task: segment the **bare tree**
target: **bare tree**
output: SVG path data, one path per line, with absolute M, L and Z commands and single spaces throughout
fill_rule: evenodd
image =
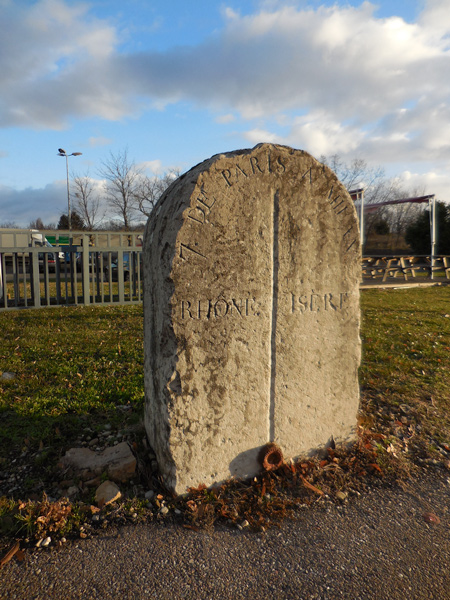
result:
M 40 217 L 37 218 L 37 219 L 30 222 L 28 226 L 29 229 L 46 230 L 51 230 L 56 229 L 56 223 L 52 223 L 44 224 L 44 223 Z
M 136 208 L 143 214 L 148 217 L 151 213 L 156 203 L 165 191 L 175 179 L 179 177 L 180 173 L 177 169 L 172 169 L 160 176 L 154 175 L 151 176 L 147 175 L 141 176 L 135 192 Z
M 77 212 L 86 225 L 87 229 L 92 230 L 102 222 L 106 214 L 101 211 L 101 198 L 92 179 L 88 173 L 83 176 L 72 176 L 72 184 L 74 203 Z
M 322 156 L 321 161 L 335 171 L 339 179 L 349 190 L 357 188 L 364 188 L 365 206 L 380 204 L 388 201 L 420 195 L 416 190 L 409 190 L 400 178 L 386 178 L 384 171 L 381 167 L 369 167 L 365 160 L 358 158 L 353 159 L 350 163 L 346 163 L 338 154 L 328 157 Z M 421 210 L 420 206 L 411 204 L 401 204 L 392 206 L 381 206 L 375 210 L 366 212 L 364 221 L 367 238 L 379 224 L 384 222 L 388 224 L 390 232 L 396 235 L 396 242 L 405 233 L 407 228 Z
M 109 159 L 103 162 L 100 172 L 100 176 L 105 180 L 105 193 L 106 201 L 110 207 L 113 215 L 117 215 L 121 220 L 126 230 L 130 229 L 136 208 L 136 193 L 139 183 L 141 172 L 132 161 L 128 159 L 127 149 L 117 154 L 110 153 Z
M 46 228 L 41 218 L 39 217 L 35 220 L 30 222 L 29 224 L 29 228 L 31 229 L 42 230 Z
M 337 153 L 328 157 L 322 156 L 320 160 L 334 171 L 341 182 L 345 185 L 348 190 L 359 187 L 364 187 L 366 194 L 376 195 L 379 187 L 385 182 L 384 171 L 381 167 L 371 168 L 364 159 L 358 158 L 353 159 L 350 163 L 346 163 Z
M 20 227 L 13 221 L 5 221 L 7 222 L 0 223 L 0 228 L 9 229 L 20 229 Z
M 404 203 L 396 205 L 389 206 L 386 217 L 389 224 L 391 233 L 396 236 L 396 244 L 404 236 L 407 230 L 417 219 L 420 213 L 425 210 L 424 205 L 415 203 Z M 393 187 L 390 199 L 395 200 L 417 197 L 426 195 L 424 187 L 411 189 L 405 186 L 401 180 L 395 179 L 393 182 Z

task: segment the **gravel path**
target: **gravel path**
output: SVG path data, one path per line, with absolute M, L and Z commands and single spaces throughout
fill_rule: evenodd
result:
M 285 521 L 281 528 L 258 534 L 226 528 L 198 532 L 163 523 L 111 529 L 99 537 L 69 544 L 60 551 L 42 550 L 29 554 L 23 564 L 12 561 L 1 570 L 0 597 L 4 599 L 64 599 L 137 600 L 151 598 L 160 600 L 195 599 L 310 599 L 443 600 L 450 599 L 450 478 L 429 472 L 422 480 L 410 480 L 404 488 L 375 489 L 340 506 L 332 505 L 304 509 L 293 521 Z M 436 514 L 441 523 L 427 523 L 426 513 Z

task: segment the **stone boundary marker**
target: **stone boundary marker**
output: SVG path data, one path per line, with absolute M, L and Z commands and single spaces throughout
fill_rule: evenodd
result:
M 188 487 L 221 482 L 231 477 L 249 477 L 260 471 L 258 456 L 262 447 L 271 441 L 279 445 L 285 458 L 307 455 L 325 446 L 332 439 L 342 443 L 354 439 L 359 401 L 358 370 L 360 359 L 359 314 L 360 249 L 356 212 L 348 193 L 332 171 L 303 151 L 263 143 L 255 148 L 217 155 L 191 169 L 172 184 L 156 206 L 148 222 L 144 242 L 144 336 L 146 407 L 146 430 L 167 486 L 177 493 L 185 493 Z

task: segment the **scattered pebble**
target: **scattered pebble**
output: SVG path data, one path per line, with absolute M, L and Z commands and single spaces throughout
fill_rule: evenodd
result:
M 345 501 L 346 500 L 348 496 L 348 492 L 338 491 L 336 494 L 336 498 L 341 501 Z
M 75 498 L 79 493 L 80 491 L 78 487 L 76 486 L 70 486 L 67 490 L 67 496 L 71 499 Z
M 114 483 L 110 481 L 106 481 L 98 487 L 95 494 L 95 498 L 97 505 L 101 506 L 110 504 L 120 499 L 122 495 L 118 486 Z
M 11 372 L 3 372 L 1 375 L 0 379 L 4 381 L 7 381 L 12 380 L 15 378 L 16 374 Z
M 438 516 L 436 514 L 429 512 L 427 512 L 423 514 L 423 518 L 426 523 L 435 524 L 440 524 L 440 520 Z

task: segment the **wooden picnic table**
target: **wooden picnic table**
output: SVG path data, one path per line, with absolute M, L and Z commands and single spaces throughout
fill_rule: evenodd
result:
M 431 256 L 392 256 L 374 257 L 367 256 L 362 258 L 362 277 L 374 279 L 380 277 L 384 283 L 390 277 L 395 278 L 399 276 L 404 278 L 406 282 L 409 276 L 415 278 L 417 272 L 426 272 L 431 279 L 438 272 L 444 272 L 446 279 L 450 279 L 450 256 L 435 256 L 432 265 Z

